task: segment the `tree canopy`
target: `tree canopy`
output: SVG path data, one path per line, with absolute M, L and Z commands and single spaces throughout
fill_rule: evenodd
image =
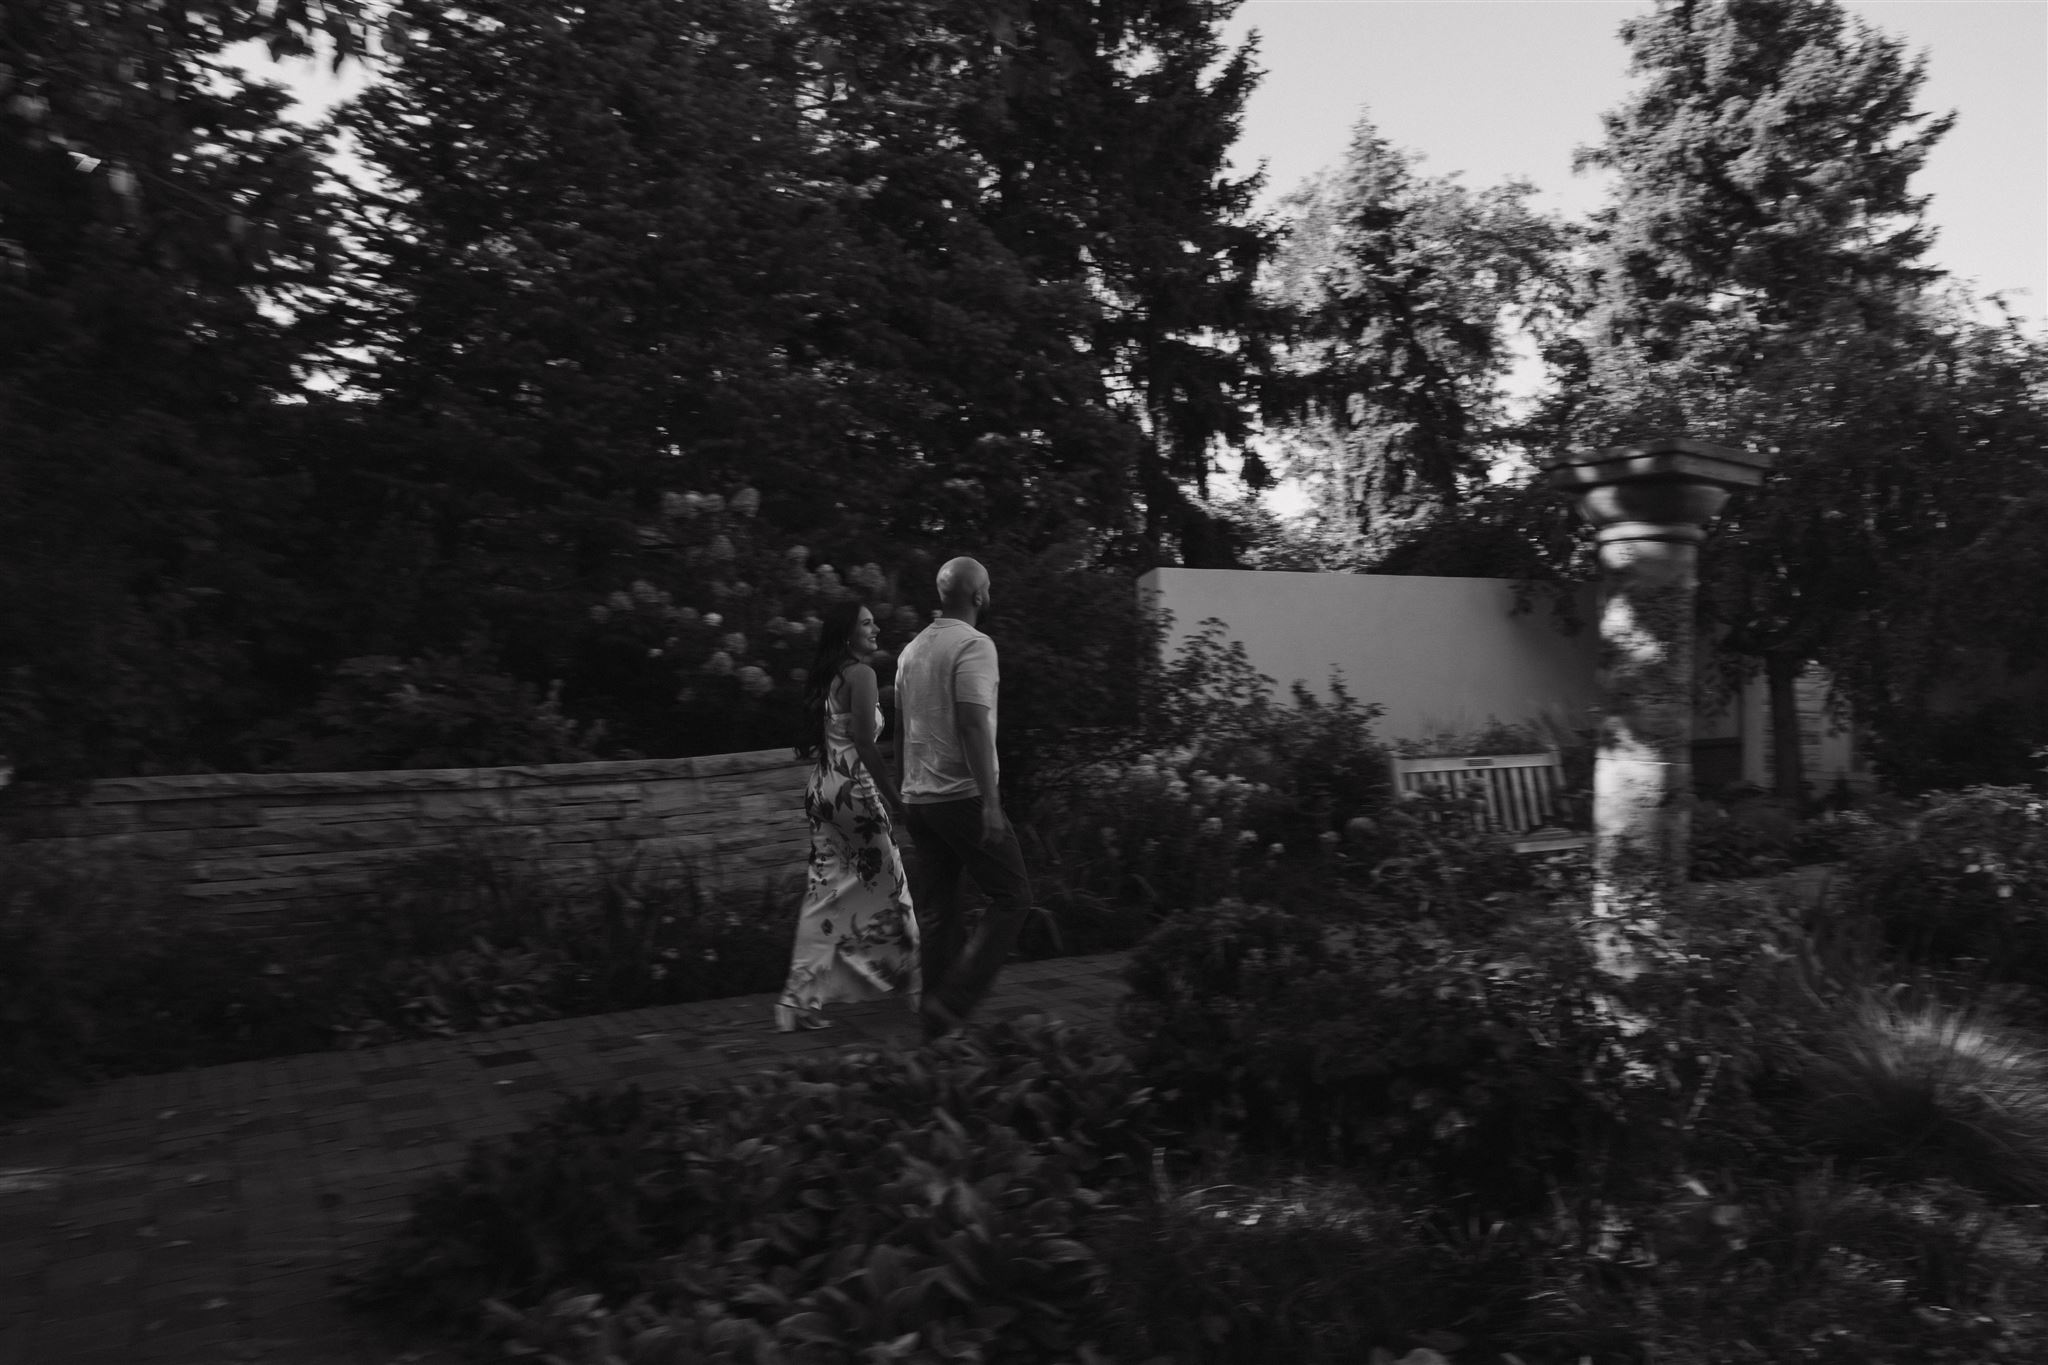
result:
M 279 52 L 305 51 L 320 36 L 342 55 L 362 50 L 364 17 L 355 3 L 22 0 L 0 17 L 0 743 L 30 775 L 194 766 L 261 703 L 285 623 L 302 605 L 274 555 L 301 513 L 293 472 L 268 458 L 278 406 L 298 392 L 300 348 L 282 306 L 330 265 L 333 242 L 319 195 L 321 144 L 285 120 L 286 92 L 246 78 L 220 56 L 232 44 L 261 38 Z
M 1359 121 L 1340 166 L 1300 187 L 1283 202 L 1290 231 L 1270 273 L 1270 294 L 1290 319 L 1278 407 L 1290 420 L 1284 440 L 1286 472 L 1311 490 L 1313 514 L 1325 533 L 1350 539 L 1353 565 L 1370 565 L 1484 487 L 1505 435 L 1504 387 L 1518 330 L 1539 329 L 1560 298 L 1569 232 L 1527 203 L 1535 188 L 1522 182 L 1475 192 L 1452 177 L 1422 177 L 1413 156 L 1388 144 L 1368 120 Z
M 1028 783 L 1057 771 L 1058 736 L 1091 734 L 1129 709 L 1115 679 L 1143 663 L 1131 576 L 1162 562 L 1568 578 L 1586 569 L 1568 506 L 1506 469 L 1567 447 L 1671 431 L 1778 451 L 1771 485 L 1736 504 L 1708 561 L 1702 608 L 1730 651 L 1773 675 L 1818 661 L 1889 735 L 1918 732 L 1956 650 L 2019 672 L 2048 658 L 2036 602 L 2048 588 L 2034 527 L 2048 506 L 2041 346 L 1939 287 L 1914 176 L 1947 122 L 1918 111 L 1921 65 L 1829 0 L 1668 0 L 1624 27 L 1639 82 L 1585 160 L 1615 174 L 1614 201 L 1583 229 L 1536 213 L 1526 185 L 1479 189 L 1431 175 L 1361 122 L 1343 161 L 1264 219 L 1228 155 L 1258 73 L 1255 46 L 1223 43 L 1229 0 L 487 0 L 368 8 L 352 0 L 21 0 L 0 19 L 0 738 L 25 777 L 708 751 L 779 743 L 821 606 L 859 591 L 902 638 L 922 621 L 932 567 L 955 552 L 983 553 L 1033 609 L 997 615 L 1009 655 L 1049 682 L 1023 705 L 1006 769 Z M 246 42 L 378 63 L 380 79 L 321 131 L 292 124 L 286 96 L 226 60 Z M 1250 490 L 1291 472 L 1317 497 L 1305 527 L 1209 495 L 1233 457 Z M 1525 346 L 1552 374 L 1535 412 L 1512 422 L 1503 378 Z
M 734 0 L 400 3 L 382 20 L 382 76 L 333 126 L 368 173 L 331 174 L 324 137 L 287 122 L 285 93 L 244 77 L 223 54 L 253 37 L 281 52 L 367 52 L 366 14 L 350 3 L 10 7 L 4 102 L 0 423 L 6 423 L 0 741 L 29 777 L 389 759 L 396 739 L 350 759 L 330 718 L 457 699 L 536 737 L 595 721 L 669 751 L 759 738 L 740 710 L 694 711 L 674 670 L 693 633 L 631 657 L 588 613 L 638 583 L 697 615 L 803 622 L 808 590 L 741 574 L 733 533 L 758 527 L 764 553 L 803 552 L 796 581 L 827 563 L 908 566 L 966 548 L 1027 564 L 1112 567 L 1099 591 L 1126 597 L 1136 567 L 1223 554 L 1198 495 L 1213 462 L 1252 428 L 1266 321 L 1251 284 L 1272 243 L 1225 158 L 1256 67 L 1215 35 L 1234 5 L 1167 0 Z M 748 506 L 746 524 L 697 541 L 684 508 Z M 391 730 L 440 753 L 453 731 L 418 715 Z M 762 671 L 786 691 L 793 660 L 761 653 L 729 662 Z
M 1703 564 L 1702 611 L 1724 657 L 1762 669 L 1771 686 L 1780 795 L 1803 794 L 1792 682 L 1813 661 L 1871 698 L 1906 684 L 1907 667 L 1858 627 L 1875 611 L 1926 612 L 1934 562 L 1982 528 L 1983 488 L 2011 481 L 2002 463 L 2039 464 L 2039 447 L 1988 445 L 1980 433 L 2000 421 L 1980 405 L 2002 386 L 1983 367 L 2002 348 L 1955 298 L 1933 288 L 1941 274 L 1925 260 L 1932 236 L 1912 180 L 1951 121 L 1917 108 L 1925 67 L 1897 40 L 1851 18 L 1833 0 L 1670 0 L 1622 27 L 1639 83 L 1582 160 L 1615 173 L 1614 199 L 1595 219 L 1581 357 L 1553 412 L 1565 437 L 1584 446 L 1664 432 L 1771 450 L 1776 462 L 1764 488 L 1733 503 Z

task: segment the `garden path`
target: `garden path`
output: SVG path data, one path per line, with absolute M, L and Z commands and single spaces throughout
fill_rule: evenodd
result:
M 534 1024 L 457 1038 L 234 1064 L 98 1083 L 58 1108 L 0 1129 L 0 1365 L 220 1365 L 261 1360 L 289 1365 L 445 1365 L 453 1355 L 377 1333 L 339 1304 L 334 1276 L 362 1258 L 406 1215 L 408 1194 L 428 1175 L 456 1166 L 473 1140 L 523 1129 L 567 1092 L 614 1084 L 710 1083 L 767 1069 L 798 1055 L 914 1042 L 916 1018 L 895 1001 L 835 1009 L 836 1029 L 780 1035 L 770 1025 L 772 994 Z M 1038 1013 L 1105 1030 L 1121 993 L 1122 954 L 1010 964 L 982 1013 L 991 1020 Z

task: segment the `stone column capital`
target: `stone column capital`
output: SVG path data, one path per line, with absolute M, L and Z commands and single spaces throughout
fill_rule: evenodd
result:
M 1759 485 L 1771 462 L 1768 453 L 1714 445 L 1681 437 L 1664 437 L 1633 444 L 1574 452 L 1546 466 L 1549 486 L 1574 496 L 1582 514 L 1594 528 L 1600 544 L 1637 540 L 1699 543 L 1709 522 L 1720 512 L 1734 491 Z

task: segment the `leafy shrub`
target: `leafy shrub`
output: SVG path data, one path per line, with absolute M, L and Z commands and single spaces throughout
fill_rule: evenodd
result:
M 2041 746 L 2048 741 L 2048 703 L 2036 697 L 1995 700 L 1956 714 L 1906 716 L 1872 729 L 1872 766 L 1890 789 L 1909 794 L 1933 794 L 1981 785 L 2016 786 L 2041 780 Z
M 1841 863 L 1850 858 L 1858 848 L 1883 826 L 1904 823 L 1888 819 L 1885 814 L 1861 809 L 1844 808 L 1825 811 L 1801 823 L 1794 845 L 1793 861 L 1800 864 Z
M 1358 702 L 1346 689 L 1340 674 L 1329 679 L 1332 700 L 1321 701 L 1298 681 L 1291 685 L 1292 707 L 1273 707 L 1263 728 L 1240 746 L 1223 745 L 1214 763 L 1219 771 L 1241 774 L 1263 784 L 1278 799 L 1254 802 L 1247 820 L 1260 842 L 1306 851 L 1342 832 L 1349 821 L 1379 812 L 1391 798 L 1386 750 L 1374 739 L 1371 727 L 1382 713 L 1381 706 Z
M 766 883 L 753 905 L 739 896 L 709 897 L 685 863 L 629 857 L 579 875 L 536 873 L 531 850 L 474 838 L 394 870 L 350 911 L 336 938 L 335 953 L 356 965 L 337 1026 L 346 1044 L 357 1046 L 448 1035 L 539 1020 L 773 991 L 785 977 L 799 899 L 792 887 Z
M 1363 874 L 1356 822 L 1370 824 L 1389 798 L 1384 750 L 1371 733 L 1380 708 L 1357 701 L 1334 676 L 1328 701 L 1296 682 L 1289 705 L 1274 702 L 1271 681 L 1253 671 L 1241 645 L 1225 641 L 1223 622 L 1210 620 L 1145 684 L 1147 749 L 1115 753 L 1072 771 L 1041 800 L 1030 823 L 1035 885 L 1054 917 L 1051 936 L 1068 952 L 1127 948 L 1158 918 L 1248 886 L 1307 895 L 1336 878 Z
M 1353 698 L 1339 673 L 1329 678 L 1330 700 L 1321 700 L 1298 679 L 1290 685 L 1291 706 L 1278 703 L 1272 695 L 1273 680 L 1255 672 L 1241 644 L 1226 640 L 1227 625 L 1213 618 L 1204 621 L 1148 686 L 1146 720 L 1157 750 L 1175 753 L 1175 767 L 1191 766 L 1223 777 L 1236 776 L 1256 785 L 1265 797 L 1247 815 L 1260 842 L 1307 847 L 1321 835 L 1340 830 L 1349 818 L 1375 810 L 1389 799 L 1386 752 L 1371 731 L 1383 708 Z
M 1240 866 L 1255 859 L 1256 832 L 1246 829 L 1245 812 L 1259 790 L 1240 776 L 1219 776 L 1196 766 L 1187 750 L 1172 754 L 1144 755 L 1128 765 L 1102 765 L 1088 787 L 1045 802 L 1026 831 L 1032 853 L 1031 869 L 1040 902 L 1054 907 L 1063 938 L 1125 907 L 1142 912 L 1122 919 L 1136 934 L 1113 947 L 1128 948 L 1158 914 L 1198 902 L 1236 883 Z
M 72 1084 L 107 1076 L 319 1049 L 327 1043 L 322 1016 L 331 1003 L 327 984 L 316 974 L 290 970 L 272 951 L 225 926 L 209 923 L 139 861 L 101 856 L 88 861 L 47 849 L 0 844 L 0 1110 L 14 1112 L 53 1100 Z
M 1430 1235 L 1416 1213 L 1340 1174 L 1250 1175 L 1244 1182 L 1173 1189 L 1162 1179 L 1134 1209 L 1099 1224 L 1095 1237 L 1106 1267 L 1105 1342 L 1121 1360 L 1166 1359 L 1215 1365 L 1340 1365 L 1393 1358 L 1392 1351 L 1412 1344 L 1429 1361 L 1431 1351 L 1458 1351 L 1523 1319 L 1531 1286 L 1524 1250 L 1505 1237 L 1464 1246 Z
M 360 657 L 340 663 L 309 714 L 270 738 L 285 751 L 271 766 L 297 771 L 336 771 L 466 767 L 585 762 L 601 757 L 603 725 L 580 726 L 561 713 L 559 681 L 544 691 L 503 673 L 483 640 L 472 639 L 457 654 L 429 653 L 420 658 Z
M 1561 858 L 1536 865 L 1546 889 L 1503 894 L 1466 916 L 1420 919 L 1372 895 L 1355 898 L 1347 919 L 1332 901 L 1315 913 L 1230 902 L 1177 916 L 1158 927 L 1132 956 L 1120 1019 L 1139 1065 L 1177 1124 L 1224 1133 L 1250 1151 L 1338 1161 L 1420 1183 L 1451 1204 L 1514 1212 L 1547 1202 L 1559 1181 L 1607 1199 L 1667 1176 L 1677 1162 L 1786 1161 L 1797 1155 L 1784 1115 L 1802 1093 L 1794 1077 L 1861 960 L 1815 950 L 1807 906 L 1778 888 L 1701 889 L 1640 941 L 1643 973 L 1623 982 L 1598 970 L 1580 914 L 1583 859 Z
M 1360 841 L 1379 857 L 1371 865 L 1368 884 L 1414 917 L 1446 924 L 1476 927 L 1497 923 L 1509 899 L 1538 888 L 1544 874 L 1543 864 L 1515 852 L 1508 838 L 1485 830 L 1480 819 L 1487 808 L 1482 786 L 1476 781 L 1461 785 L 1431 784 L 1390 805 Z
M 1275 1173 L 1249 1166 L 1228 1183 L 1159 1192 L 1095 1234 L 1108 1270 L 1104 1339 L 1119 1360 L 1170 1359 L 1195 1365 L 1486 1360 L 1542 1365 L 1653 1361 L 1697 1365 L 1823 1361 L 1835 1365 L 2037 1358 L 2048 1343 L 2048 1293 L 2033 1270 L 2048 1244 L 2038 1212 L 1999 1208 L 1941 1181 L 1878 1189 L 1821 1169 L 1780 1176 L 1684 1177 L 1641 1201 L 1577 1200 L 1567 1186 L 1551 1211 L 1509 1220 L 1469 1220 L 1326 1171 Z
M 348 1046 L 380 1046 L 393 1042 L 454 1035 L 562 1017 L 554 998 L 568 965 L 558 951 L 503 949 L 480 937 L 470 947 L 428 958 L 409 958 L 387 963 L 371 978 L 354 986 L 343 1008 L 345 1021 L 335 1024 L 338 1039 Z
M 1770 876 L 1791 867 L 1802 829 L 1795 816 L 1769 801 L 1744 801 L 1731 805 L 1701 801 L 1692 814 L 1689 843 L 1690 875 L 1696 881 L 1736 880 Z
M 1489 933 L 1457 941 L 1433 924 L 1395 918 L 1334 925 L 1271 907 L 1226 903 L 1167 921 L 1140 946 L 1127 971 L 1132 992 L 1119 1015 L 1143 1074 L 1172 1101 L 1175 1122 L 1233 1133 L 1248 1149 L 1367 1164 L 1475 1208 L 1512 1211 L 1538 1205 L 1559 1179 L 1595 1179 L 1629 1164 L 1655 1165 L 1656 1153 L 1700 1091 L 1703 1057 L 1675 1036 L 1637 1027 L 1613 983 L 1598 974 L 1581 934 L 1563 915 L 1527 901 Z
M 311 937 L 266 945 L 242 927 L 211 922 L 144 863 L 101 857 L 86 863 L 49 847 L 0 844 L 0 1092 L 11 1111 L 49 1102 L 77 1081 L 460 1033 L 546 1019 L 773 991 L 785 976 L 799 897 L 791 887 L 765 885 L 758 898 L 706 895 L 686 866 L 654 860 L 621 862 L 578 878 L 538 873 L 529 851 L 475 839 L 387 872 L 382 882 Z
M 1026 1019 L 916 1053 L 848 1054 L 807 1062 L 721 1090 L 651 1096 L 632 1089 L 574 1098 L 531 1132 L 475 1145 L 460 1172 L 434 1178 L 416 1198 L 413 1216 L 356 1287 L 357 1302 L 413 1319 L 509 1336 L 524 1353 L 549 1352 L 563 1360 L 765 1360 L 774 1347 L 820 1361 L 854 1361 L 869 1344 L 891 1342 L 899 1358 L 954 1358 L 973 1350 L 992 1363 L 1071 1356 L 1102 1267 L 1076 1234 L 1154 1142 L 1147 1097 L 1122 1058 L 1086 1032 Z
M 2033 1268 L 2048 1245 L 2038 1212 L 1994 1208 L 1968 1191 L 1937 1181 L 1878 1189 L 1824 1169 L 1786 1179 L 1740 1180 L 1715 1190 L 1694 1179 L 1660 1203 L 1634 1212 L 1627 1249 L 1609 1263 L 1619 1272 L 1596 1278 L 1559 1276 L 1560 1318 L 1605 1320 L 1628 1331 L 1636 1358 L 1687 1365 L 1808 1361 L 1829 1365 L 1918 1365 L 1923 1362 L 2038 1358 L 2048 1346 L 2048 1299 Z
M 2048 796 L 2025 787 L 1979 787 L 1932 797 L 1916 819 L 1901 830 L 1879 828 L 1854 841 L 1848 869 L 1852 904 L 1877 920 L 1892 947 L 1912 961 L 1935 964 L 1978 963 L 1990 979 L 2024 983 L 2036 989 L 2048 986 Z

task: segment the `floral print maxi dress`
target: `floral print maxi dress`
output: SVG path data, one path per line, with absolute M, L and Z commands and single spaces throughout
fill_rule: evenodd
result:
M 831 711 L 826 716 L 825 745 L 806 789 L 805 808 L 810 830 L 809 876 L 783 1001 L 807 1012 L 829 1003 L 868 1000 L 900 992 L 914 1009 L 921 989 L 918 928 L 887 811 L 854 746 L 850 713 Z M 877 730 L 883 721 L 877 706 Z

